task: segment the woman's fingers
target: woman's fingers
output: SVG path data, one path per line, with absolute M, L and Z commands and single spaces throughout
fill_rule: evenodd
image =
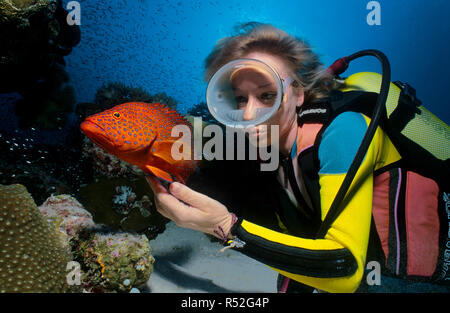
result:
M 147 176 L 145 177 L 150 186 L 152 190 L 155 195 L 158 193 L 167 193 L 167 191 L 165 187 L 153 176 Z
M 216 201 L 212 199 L 207 196 L 197 192 L 191 189 L 183 184 L 176 182 L 170 184 L 169 189 L 171 194 L 176 198 L 194 207 L 199 208 L 210 205 L 215 204 Z M 166 197 L 162 195 L 169 195 L 167 190 L 156 178 L 151 176 L 147 176 L 146 178 L 151 188 L 155 195 L 155 198 L 164 198 Z M 171 202 L 169 197 L 168 201 Z M 156 200 L 162 200 L 158 199 Z
M 174 182 L 169 186 L 170 193 L 174 195 L 178 199 L 192 206 L 201 210 L 204 208 L 208 208 L 214 206 L 218 204 L 215 200 L 205 195 L 195 191 L 184 185 L 178 182 Z
M 195 214 L 195 209 L 186 205 L 180 201 L 166 190 L 165 188 L 156 178 L 148 176 L 146 178 L 150 186 L 154 193 L 154 199 L 156 206 L 158 212 L 162 215 L 174 221 L 178 225 L 182 225 L 186 221 L 193 217 L 189 215 Z
M 155 177 L 151 176 L 147 176 L 145 177 L 149 185 L 152 190 L 154 195 L 154 199 L 157 211 L 166 218 L 173 219 L 173 217 L 169 212 L 165 210 L 165 207 L 161 202 L 162 195 L 167 194 L 168 194 L 167 190 L 162 185 Z
M 179 226 L 193 229 L 213 234 L 218 225 L 226 224 L 226 220 L 230 215 L 226 207 L 219 202 L 207 196 L 197 192 L 180 183 L 175 182 L 169 185 L 169 193 L 158 180 L 152 177 L 147 177 L 147 180 L 154 193 L 154 198 L 157 210 L 160 214 L 173 221 Z M 220 227 L 227 227 L 225 225 Z
M 176 218 L 178 219 L 177 225 L 202 231 L 210 234 L 214 234 L 214 231 L 219 225 L 224 228 L 228 227 L 227 221 L 230 220 L 230 214 L 227 208 L 219 202 L 203 194 L 197 192 L 182 184 L 176 183 L 172 183 L 169 188 L 171 193 L 178 199 L 190 205 L 189 207 L 180 202 L 184 206 L 178 206 L 176 214 Z

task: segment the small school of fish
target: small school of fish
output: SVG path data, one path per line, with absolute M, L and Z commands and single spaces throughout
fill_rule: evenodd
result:
M 199 162 L 194 160 L 190 142 L 183 146 L 181 160 L 176 160 L 172 155 L 171 151 L 174 143 L 182 138 L 181 134 L 177 137 L 171 136 L 172 128 L 177 125 L 186 125 L 192 130 L 191 124 L 178 112 L 160 103 L 131 102 L 121 104 L 97 114 L 87 117 L 80 127 L 83 133 L 92 141 L 107 152 L 116 156 L 124 161 L 137 166 L 146 173 L 154 175 L 168 182 L 178 181 L 184 184 L 197 167 Z

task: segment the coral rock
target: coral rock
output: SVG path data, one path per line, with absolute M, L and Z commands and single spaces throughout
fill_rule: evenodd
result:
M 92 164 L 94 171 L 97 175 L 111 177 L 124 177 L 134 179 L 140 176 L 143 176 L 143 171 L 136 166 L 123 161 L 115 156 L 106 152 L 91 141 L 89 139 L 85 138 L 82 146 L 83 156 L 87 158 L 92 160 Z
M 150 253 L 150 247 L 149 242 L 146 236 L 123 232 L 112 233 L 99 228 L 96 230 L 92 229 L 86 238 L 81 238 L 77 249 L 80 257 L 83 259 L 83 266 L 86 270 L 87 276 L 85 286 L 88 290 L 95 291 L 109 292 L 113 291 L 128 292 L 134 287 L 138 287 L 146 284 L 153 270 L 154 259 Z
M 153 269 L 154 260 L 150 253 L 150 245 L 146 236 L 125 232 L 114 232 L 105 225 L 95 224 L 90 213 L 83 208 L 82 204 L 70 195 L 50 196 L 39 208 L 40 212 L 51 222 L 58 226 L 63 238 L 63 245 L 71 248 L 76 259 L 80 264 L 83 270 L 82 281 L 85 291 L 94 292 L 122 292 L 129 291 L 133 288 L 145 284 L 148 280 Z
M 58 224 L 60 230 L 69 237 L 73 237 L 86 228 L 93 227 L 95 226 L 91 213 L 84 209 L 83 207 L 76 199 L 69 195 L 50 196 L 39 208 L 40 212 L 49 219 L 52 220 Z

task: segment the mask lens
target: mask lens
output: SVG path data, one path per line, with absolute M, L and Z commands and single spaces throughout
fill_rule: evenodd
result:
M 266 64 L 260 61 L 252 59 L 240 59 L 226 64 L 215 73 L 208 84 L 207 93 L 207 101 L 208 107 L 211 113 L 218 121 L 227 126 L 232 127 L 241 127 L 245 128 L 260 124 L 268 120 L 278 109 L 281 103 L 282 95 L 282 83 L 277 73 Z

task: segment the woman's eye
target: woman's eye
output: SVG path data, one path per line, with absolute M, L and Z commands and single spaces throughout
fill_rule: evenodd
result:
M 276 93 L 270 92 L 266 92 L 262 94 L 261 93 L 261 98 L 263 101 L 267 101 L 272 100 L 276 97 Z
M 241 106 L 246 104 L 247 100 L 245 97 L 241 96 L 237 96 L 236 98 L 235 96 L 235 100 L 238 105 Z

